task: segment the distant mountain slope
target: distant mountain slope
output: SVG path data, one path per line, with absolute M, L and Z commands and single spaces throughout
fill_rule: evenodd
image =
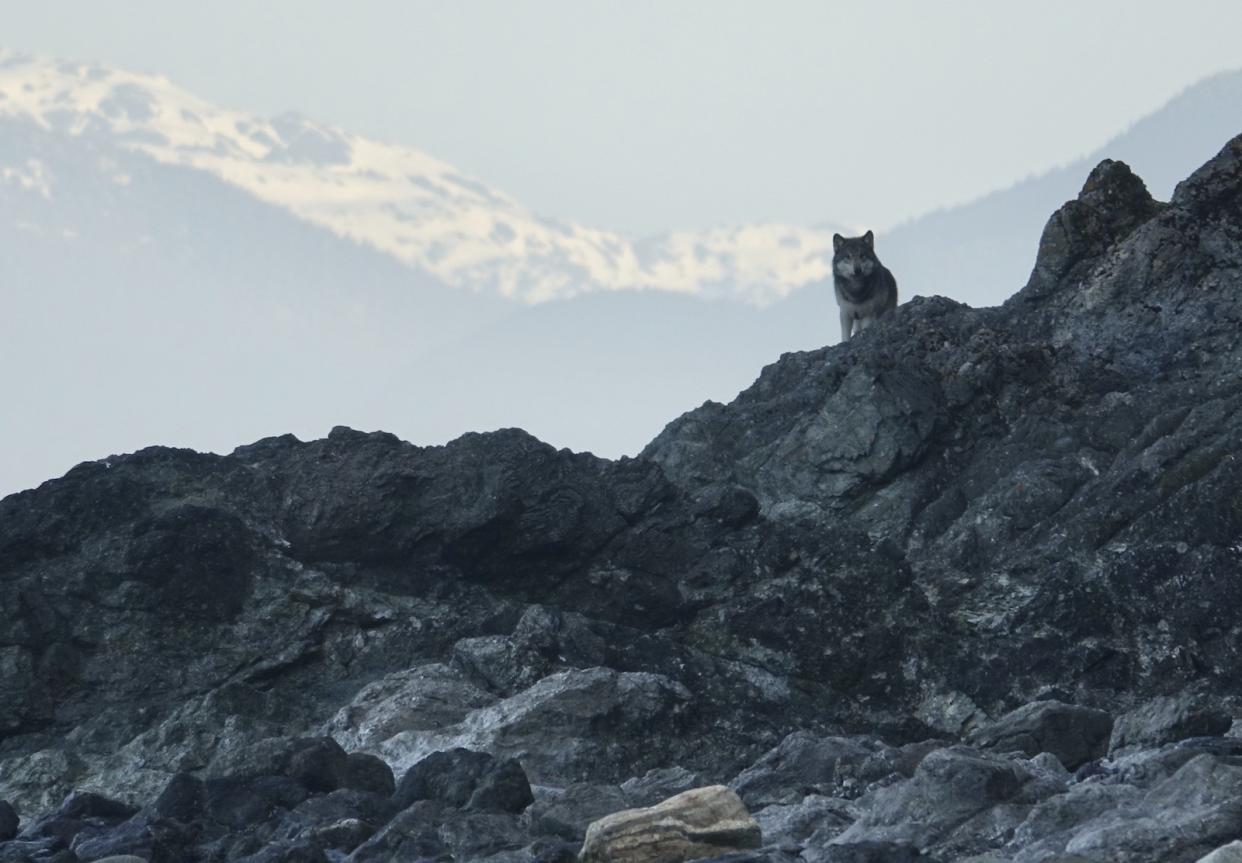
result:
M 5 419 L 0 437 L 0 491 L 9 492 L 62 472 L 83 459 L 160 441 L 186 446 L 226 448 L 239 432 L 265 434 L 291 427 L 315 435 L 356 413 L 359 378 L 451 341 L 514 310 L 502 300 L 446 288 L 389 258 L 317 228 L 198 171 L 158 163 L 92 135 L 67 136 L 0 118 L 0 377 Z
M 499 326 L 438 348 L 419 362 L 434 376 L 403 375 L 422 391 L 439 382 L 419 399 L 458 431 L 518 424 L 552 443 L 609 456 L 634 453 L 674 415 L 707 399 L 727 401 L 752 381 L 754 370 L 776 360 L 785 351 L 808 350 L 836 341 L 839 335 L 831 284 L 824 278 L 761 310 L 738 310 L 728 303 L 688 302 L 655 293 L 577 300 L 525 309 Z M 974 305 L 999 305 L 1028 280 L 1047 214 L 1075 196 L 1093 166 L 1106 156 L 1129 161 L 1158 198 L 1170 198 L 1173 184 L 1215 153 L 1220 143 L 1242 129 L 1242 72 L 1213 77 L 1191 88 L 1086 159 L 1023 182 L 971 204 L 932 214 L 879 237 L 877 249 L 897 276 L 903 302 L 915 295 L 942 295 Z M 395 410 L 399 405 L 377 394 L 382 427 L 396 430 L 422 428 Z M 454 378 L 470 399 L 451 401 L 443 382 Z
M 386 147 L 300 118 L 261 120 L 206 104 L 159 78 L 0 54 L 0 381 L 8 398 L 0 459 L 0 494 L 62 472 L 78 460 L 158 442 L 212 449 L 282 430 L 313 437 L 338 424 L 389 429 L 412 441 L 435 444 L 468 430 L 521 425 L 558 445 L 610 456 L 636 452 L 675 416 L 707 399 L 728 400 L 784 351 L 816 348 L 839 338 L 825 262 L 833 228 L 762 225 L 684 233 L 638 241 L 540 219 L 511 200 L 415 149 Z M 878 238 L 881 255 L 897 274 L 903 298 L 938 293 L 976 304 L 999 304 L 1026 280 L 1046 214 L 1074 195 L 1094 162 L 1092 157 L 970 204 L 926 217 Z M 1197 84 L 1098 152 L 1130 161 L 1159 198 L 1242 124 L 1242 72 Z M 495 295 L 528 300 L 556 298 L 528 308 Z
M 611 457 L 634 453 L 676 416 L 708 399 L 727 400 L 753 381 L 757 370 L 791 349 L 818 347 L 833 337 L 828 326 L 830 295 L 809 292 L 808 301 L 820 303 L 820 314 L 804 323 L 809 335 L 799 338 L 774 317 L 774 309 L 755 309 L 741 304 L 656 293 L 613 292 L 583 296 L 529 308 L 393 368 L 380 370 L 365 383 L 372 387 L 363 414 L 369 418 L 368 428 L 399 429 L 421 444 L 443 441 L 472 430 L 518 426 L 555 445 Z
M 0 115 L 30 121 L 45 129 L 77 136 L 106 137 L 121 147 L 170 164 L 199 169 L 340 235 L 365 243 L 450 285 L 531 301 L 550 300 L 598 290 L 650 289 L 766 303 L 826 275 L 831 231 L 786 225 L 766 224 L 671 233 L 639 242 L 615 233 L 540 217 L 499 191 L 414 148 L 378 143 L 292 113 L 268 120 L 218 107 L 181 90 L 164 78 L 0 52 Z

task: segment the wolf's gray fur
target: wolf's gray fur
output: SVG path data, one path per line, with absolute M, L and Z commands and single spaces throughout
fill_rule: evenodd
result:
M 896 280 L 890 271 L 881 264 L 874 251 L 874 239 L 871 230 L 861 237 L 847 238 L 834 233 L 833 277 L 836 297 L 840 310 L 842 341 L 846 340 L 895 308 L 898 301 Z

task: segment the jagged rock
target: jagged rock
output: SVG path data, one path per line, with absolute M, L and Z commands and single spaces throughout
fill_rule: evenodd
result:
M 797 803 L 769 805 L 754 813 L 755 820 L 759 824 L 765 843 L 778 846 L 791 845 L 806 846 L 811 836 L 817 834 L 821 844 L 826 843 L 849 827 L 857 818 L 861 811 L 855 803 L 839 799 L 810 793 Z
M 939 426 L 939 410 L 931 381 L 859 365 L 848 368 L 822 368 L 794 392 L 782 393 L 770 401 L 771 387 L 789 385 L 789 380 L 761 381 L 728 408 L 734 415 L 725 420 L 718 405 L 687 414 L 673 423 L 642 452 L 661 466 L 676 479 L 694 476 L 696 486 L 706 480 L 728 484 L 755 495 L 762 510 L 769 510 L 786 500 L 817 501 L 845 496 L 865 485 L 882 481 L 920 459 Z M 831 391 L 814 412 L 805 410 L 807 398 L 830 382 Z M 773 416 L 773 401 L 782 413 Z
M 309 827 L 300 834 L 310 845 L 340 854 L 347 854 L 372 837 L 376 831 L 376 827 L 368 821 L 358 818 L 349 818 L 318 826 Z
M 618 786 L 587 783 L 576 783 L 541 801 L 537 800 L 531 808 L 530 817 L 532 833 L 554 836 L 581 844 L 591 823 L 610 814 L 631 808 L 637 804 Z
M 1231 713 L 1216 704 L 1188 695 L 1181 697 L 1163 697 L 1152 699 L 1140 706 L 1119 716 L 1114 725 L 1108 747 L 1109 755 L 1119 754 L 1137 748 L 1148 748 L 1193 737 L 1225 735 L 1229 730 L 1233 720 Z
M 512 695 L 532 685 L 545 676 L 568 667 L 583 668 L 605 664 L 607 656 L 605 640 L 579 615 L 567 614 L 535 604 L 522 615 L 510 636 L 484 636 L 459 640 L 453 647 L 452 665 L 488 689 L 505 696 Z
M 452 750 L 433 753 L 412 766 L 403 777 L 394 794 L 394 803 L 400 808 L 405 808 L 420 800 L 433 800 L 454 808 L 482 811 L 521 812 L 534 800 L 525 772 L 515 759 L 498 760 L 486 753 L 457 748 Z
M 325 732 L 350 749 L 371 749 L 402 732 L 432 731 L 461 722 L 474 710 L 492 705 L 497 700 L 485 690 L 470 682 L 463 673 L 442 664 L 436 663 L 396 671 L 363 687 L 348 705 L 342 708 L 325 727 Z
M 324 440 L 268 439 L 221 456 L 158 447 L 86 464 L 0 505 L 0 704 L 0 796 L 23 814 L 22 835 L 0 845 L 0 859 L 73 859 L 72 850 L 151 840 L 152 853 L 227 860 L 338 835 L 359 859 L 492 853 L 498 862 L 565 853 L 562 839 L 538 847 L 515 813 L 462 811 L 427 800 L 365 823 L 333 794 L 386 794 L 392 778 L 431 753 L 460 746 L 519 761 L 536 785 L 618 787 L 632 801 L 747 774 L 740 788 L 792 836 L 813 794 L 850 798 L 806 842 L 802 855 L 864 853 L 868 842 L 912 846 L 936 858 L 1190 860 L 1237 836 L 1231 793 L 1238 741 L 1218 736 L 1242 681 L 1235 609 L 1242 604 L 1242 459 L 1242 136 L 1157 204 L 1123 164 L 1106 161 L 1049 224 L 1030 283 L 1002 308 L 970 309 L 942 298 L 915 298 L 851 343 L 781 357 L 729 405 L 709 403 L 672 422 L 639 458 L 610 461 L 553 449 L 516 430 L 467 436 L 441 447 L 414 447 L 385 434 L 336 429 Z M 1043 754 L 1030 759 L 945 745 L 936 736 L 982 740 L 987 716 L 1048 700 L 1093 706 L 1121 716 L 1111 757 L 1087 760 L 1070 776 Z M 54 815 L 75 788 L 143 810 L 129 818 Z M 1072 763 L 1099 751 L 1065 752 L 1038 727 L 1022 738 Z M 1150 707 L 1147 699 L 1202 696 L 1209 710 Z M 1166 795 L 1195 781 L 1207 797 L 1173 804 Z M 743 856 L 776 861 L 792 852 L 771 844 Z M 786 740 L 789 761 L 757 763 Z
M 402 811 L 372 837 L 354 850 L 347 859 L 352 863 L 363 863 L 398 860 L 449 859 L 449 850 L 440 837 L 437 822 L 441 812 L 440 807 L 432 801 L 420 801 Z
M 145 822 L 130 820 L 109 830 L 85 829 L 78 832 L 70 842 L 70 848 L 80 860 L 95 860 L 119 856 L 135 856 L 141 859 L 148 860 L 155 856 L 157 840 Z M 169 850 L 166 846 L 160 845 L 161 856 L 175 856 L 165 854 Z
M 1131 809 L 1142 799 L 1142 791 L 1133 785 L 1123 784 L 1090 783 L 1071 785 L 1064 794 L 1055 795 L 1033 806 L 1021 824 L 1016 828 L 1010 844 L 1020 850 L 1021 859 L 1032 861 L 1058 857 L 1064 854 L 1067 846 L 1080 831 L 1095 818 Z
M 400 732 L 377 747 L 387 762 L 398 765 L 413 763 L 431 751 L 462 747 L 518 758 L 532 779 L 574 781 L 587 778 L 618 779 L 644 768 L 657 766 L 678 743 L 691 693 L 683 686 L 658 674 L 620 672 L 603 668 L 557 672 L 514 696 L 469 713 L 459 724 L 430 733 Z M 604 744 L 596 737 L 603 726 L 626 731 Z
M 773 804 L 795 803 L 808 793 L 847 798 L 860 796 L 874 786 L 911 775 L 927 750 L 923 747 L 894 748 L 874 739 L 859 737 L 837 737 L 819 738 L 805 732 L 796 732 L 734 779 L 731 785 L 748 807 L 759 808 Z
M 1113 727 L 1113 718 L 1105 711 L 1063 703 L 1053 700 L 1044 700 L 1025 705 L 975 730 L 969 737 L 969 742 L 981 748 L 1003 751 L 1020 751 L 1032 757 L 1044 752 L 1052 754 L 1069 770 L 1075 770 L 1086 762 L 1103 756 L 1109 749 L 1109 737 Z
M 1067 203 L 1051 217 L 1043 231 L 1033 272 L 1023 298 L 1029 301 L 1054 288 L 1075 273 L 1075 265 L 1097 258 L 1160 210 L 1160 205 L 1152 199 L 1144 184 L 1123 161 L 1104 160 L 1089 175 L 1078 198 Z
M 528 837 L 517 817 L 509 813 L 491 812 L 462 812 L 445 816 L 439 825 L 439 835 L 456 859 L 465 860 L 484 859 L 500 853 L 517 851 L 528 842 Z
M 314 747 L 316 742 L 307 738 L 285 737 L 267 737 L 220 751 L 202 772 L 205 779 L 240 779 L 264 776 L 290 776 L 291 766 L 297 753 L 304 748 Z
M 760 828 L 735 792 L 724 786 L 710 786 L 684 792 L 650 808 L 627 810 L 608 816 L 590 825 L 579 856 L 582 863 L 672 863 L 715 856 L 731 851 L 760 847 L 761 841 Z
M 1099 807 L 1095 815 L 1078 824 L 1064 845 L 1064 852 L 1092 859 L 1105 855 L 1110 859 L 1130 861 L 1145 860 L 1195 860 L 1234 837 L 1242 827 L 1242 768 L 1225 764 L 1211 755 L 1201 755 L 1186 764 L 1173 775 L 1154 785 L 1139 798 L 1137 806 Z M 1018 858 L 1023 861 L 1041 859 L 1029 852 Z
M 308 841 L 321 849 L 349 852 L 368 839 L 399 810 L 399 806 L 391 800 L 369 792 L 343 789 L 324 795 L 309 798 L 290 810 L 280 814 L 271 831 L 271 836 L 278 841 Z
M 35 840 L 17 840 L 4 843 L 0 848 L 0 863 L 70 863 L 75 863 L 77 857 L 68 849 L 63 841 L 55 838 L 44 838 Z
M 58 749 L 40 749 L 30 754 L 5 759 L 4 768 L 0 773 L 0 780 L 9 799 L 16 801 L 18 810 L 26 814 L 25 818 L 29 821 L 30 813 L 46 813 L 57 806 L 77 785 L 88 768 L 86 763 L 70 750 Z
M 191 774 L 181 773 L 175 775 L 149 808 L 152 815 L 157 818 L 167 818 L 188 823 L 198 818 L 204 812 L 207 802 L 207 791 L 202 781 Z
M 1064 791 L 1064 785 L 1038 776 L 1027 767 L 1001 757 L 961 747 L 952 747 L 932 752 L 922 759 L 912 778 L 876 791 L 871 804 L 858 820 L 836 839 L 834 844 L 852 844 L 875 841 L 908 843 L 923 851 L 948 844 L 962 856 L 987 850 L 992 843 L 999 845 L 986 823 L 971 823 L 979 815 L 988 815 L 1009 804 L 1029 806 L 1048 796 Z M 1010 814 L 1013 829 L 1022 819 L 1016 811 Z
M 1104 773 L 1117 781 L 1131 783 L 1141 787 L 1147 787 L 1172 775 L 1184 765 L 1202 753 L 1195 749 L 1176 746 L 1166 746 L 1151 750 L 1143 750 L 1119 756 L 1108 761 Z
M 679 766 L 651 769 L 641 776 L 635 776 L 621 783 L 620 788 L 627 798 L 629 806 L 642 808 L 650 806 L 681 793 L 708 784 L 703 776 Z

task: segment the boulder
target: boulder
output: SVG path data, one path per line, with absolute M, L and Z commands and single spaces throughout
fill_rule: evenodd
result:
M 911 778 L 877 790 L 870 804 L 856 821 L 831 844 L 855 844 L 867 842 L 893 842 L 911 844 L 923 851 L 949 840 L 953 833 L 976 817 L 1008 804 L 1030 805 L 1065 789 L 1064 784 L 1041 779 L 1025 766 L 994 754 L 957 746 L 932 751 L 921 762 Z
M 791 734 L 729 783 L 747 805 L 753 809 L 779 803 L 796 803 L 809 792 L 834 797 L 858 797 L 873 784 L 896 776 L 909 776 L 917 765 L 919 756 L 910 757 L 900 749 L 889 746 L 873 738 L 859 737 L 821 737 L 802 731 Z
M 207 793 L 204 784 L 199 778 L 187 773 L 180 773 L 173 776 L 159 796 L 148 808 L 152 817 L 187 822 L 195 820 L 203 813 L 207 800 Z
M 1194 737 L 1224 735 L 1229 731 L 1233 720 L 1231 713 L 1212 700 L 1187 694 L 1182 696 L 1154 698 L 1119 716 L 1114 724 L 1108 746 L 1109 756 L 1140 748 L 1149 748 Z
M 345 784 L 349 760 L 347 753 L 330 736 L 306 741 L 291 754 L 286 774 L 312 792 L 326 793 L 337 789 Z
M 849 801 L 810 793 L 798 803 L 769 805 L 755 812 L 754 816 L 761 829 L 764 840 L 767 844 L 805 846 L 812 835 L 816 835 L 821 843 L 826 843 L 849 827 L 857 819 L 860 809 Z
M 1030 703 L 978 728 L 969 735 L 968 740 L 973 746 L 1000 751 L 1020 751 L 1032 757 L 1045 752 L 1052 754 L 1069 770 L 1074 770 L 1086 762 L 1103 756 L 1109 749 L 1109 736 L 1113 728 L 1113 719 L 1107 712 L 1050 700 Z
M 717 856 L 733 851 L 759 847 L 762 843 L 760 828 L 735 792 L 724 786 L 709 786 L 684 792 L 652 807 L 618 812 L 592 823 L 589 827 L 580 854 L 581 863 L 673 863 Z
M 433 800 L 453 808 L 478 811 L 521 812 L 534 800 L 525 772 L 515 759 L 499 760 L 487 753 L 456 748 L 451 750 L 433 753 L 412 766 L 403 777 L 393 796 L 394 803 L 400 808 L 405 808 L 420 800 Z

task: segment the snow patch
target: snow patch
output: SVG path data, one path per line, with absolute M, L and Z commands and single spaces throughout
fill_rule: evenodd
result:
M 96 136 L 164 163 L 200 170 L 315 224 L 392 256 L 408 266 L 429 272 L 445 283 L 471 290 L 488 290 L 529 303 L 561 299 L 586 291 L 651 290 L 733 299 L 764 306 L 803 286 L 828 278 L 832 229 L 770 224 L 675 232 L 643 243 L 617 233 L 564 223 L 535 214 L 501 192 L 418 149 L 372 141 L 291 112 L 269 120 L 218 107 L 175 86 L 165 78 L 0 52 L 0 116 L 19 118 L 71 136 Z M 49 180 L 30 165 L 6 169 L 4 180 L 51 196 Z

